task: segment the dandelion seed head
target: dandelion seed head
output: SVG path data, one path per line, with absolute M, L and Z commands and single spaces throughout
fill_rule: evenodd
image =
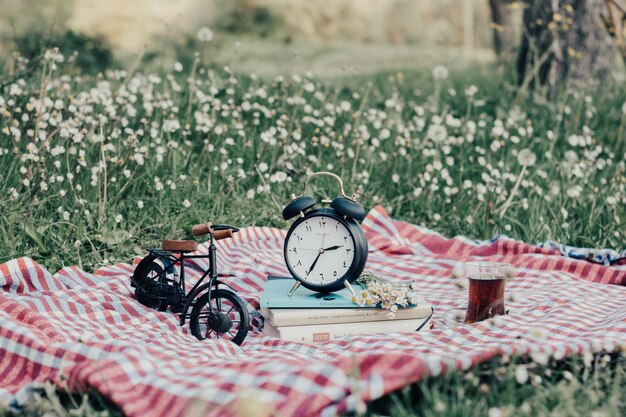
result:
M 212 30 L 207 27 L 202 27 L 197 33 L 197 39 L 201 42 L 209 42 L 213 40 L 214 36 L 214 34 Z
M 449 72 L 448 68 L 442 65 L 438 65 L 433 68 L 432 73 L 433 77 L 437 80 L 444 80 L 448 78 Z

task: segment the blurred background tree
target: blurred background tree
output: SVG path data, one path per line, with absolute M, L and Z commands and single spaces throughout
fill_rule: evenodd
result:
M 110 66 L 118 59 L 124 66 L 132 63 L 139 52 L 163 68 L 177 61 L 189 67 L 195 58 L 192 52 L 198 50 L 196 34 L 201 27 L 208 26 L 216 33 L 210 47 L 204 44 L 205 59 L 216 65 L 237 64 L 237 70 L 271 74 L 277 71 L 311 69 L 318 74 L 353 66 L 367 72 L 460 62 L 489 63 L 496 59 L 502 69 L 516 72 L 521 90 L 532 89 L 550 94 L 559 85 L 598 85 L 623 69 L 618 50 L 625 56 L 622 0 L 442 0 L 435 2 L 404 0 L 192 0 L 180 0 L 174 3 L 168 0 L 80 0 L 0 0 L 0 53 L 18 49 L 25 56 L 33 56 L 50 46 L 58 46 L 65 55 L 79 50 L 76 66 L 87 73 Z
M 489 0 L 489 4 L 492 22 L 493 38 L 493 45 L 499 64 L 505 64 L 510 63 L 514 58 L 517 51 L 517 47 L 520 33 L 519 25 L 515 18 L 515 11 L 519 9 L 520 3 L 513 0 Z
M 519 52 L 517 67 L 520 84 L 524 87 L 545 87 L 552 93 L 562 84 L 590 87 L 595 87 L 607 81 L 619 62 L 616 43 L 605 23 L 608 18 L 607 0 L 560 0 L 558 1 L 528 1 L 524 10 L 522 26 L 523 34 Z

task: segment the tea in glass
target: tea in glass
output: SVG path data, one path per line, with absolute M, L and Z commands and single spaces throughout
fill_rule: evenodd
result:
M 505 282 L 510 266 L 509 264 L 497 262 L 485 262 L 480 261 L 465 263 L 465 274 L 469 281 L 469 296 L 465 322 L 472 323 L 487 319 L 496 315 L 505 315 L 504 298 Z

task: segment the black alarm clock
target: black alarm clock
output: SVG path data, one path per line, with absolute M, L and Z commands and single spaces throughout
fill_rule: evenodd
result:
M 319 176 L 330 176 L 339 182 L 341 195 L 331 200 L 322 200 L 323 203 L 329 203 L 329 207 L 315 207 L 318 201 L 310 195 L 293 196 L 291 201 L 284 209 L 282 214 L 285 221 L 298 217 L 288 230 L 284 245 L 284 256 L 287 268 L 296 281 L 289 294 L 290 295 L 301 285 L 311 290 L 324 293 L 333 292 L 345 287 L 355 294 L 350 284 L 358 278 L 364 269 L 368 254 L 368 244 L 364 233 L 359 224 L 365 217 L 365 209 L 352 197 L 345 195 L 341 178 L 331 172 L 318 172 L 307 177 L 304 188 L 306 192 L 310 179 Z

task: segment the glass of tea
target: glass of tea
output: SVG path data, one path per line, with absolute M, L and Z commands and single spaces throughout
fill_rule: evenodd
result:
M 469 297 L 465 320 L 466 323 L 472 323 L 476 322 L 499 315 L 505 315 L 504 298 L 505 282 L 506 278 L 509 273 L 511 267 L 508 263 L 495 262 L 475 261 L 464 263 L 465 274 L 469 281 Z

